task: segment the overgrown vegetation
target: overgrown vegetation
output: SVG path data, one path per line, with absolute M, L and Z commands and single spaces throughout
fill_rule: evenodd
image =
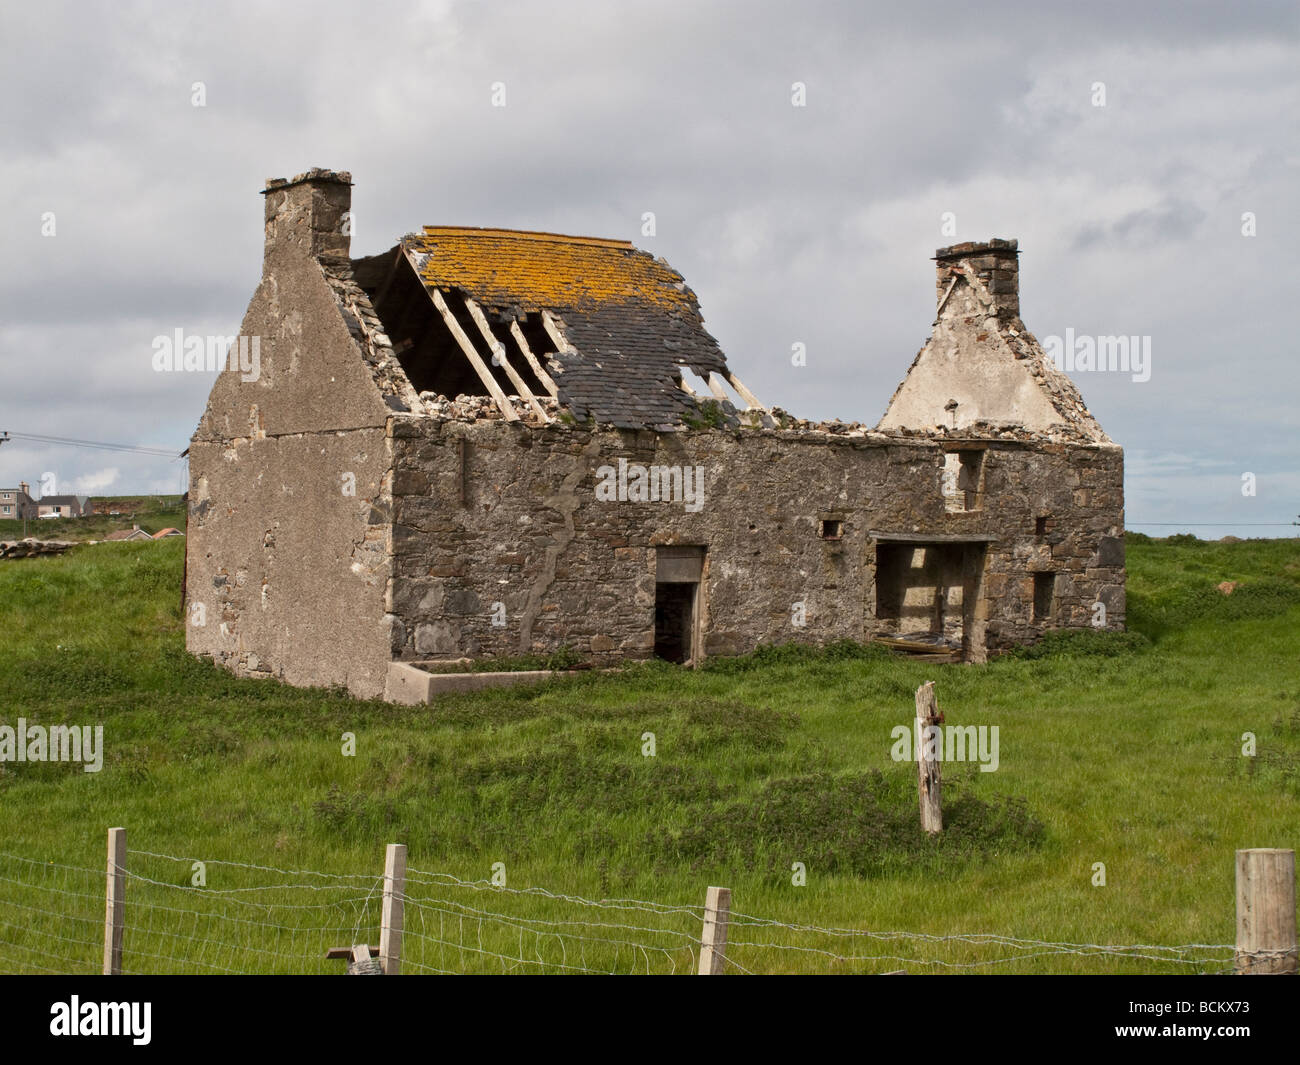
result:
M 129 825 L 133 847 L 289 868 L 352 873 L 378 871 L 384 842 L 407 842 L 412 866 L 479 880 L 502 861 L 515 885 L 697 905 L 707 883 L 727 883 L 743 911 L 826 926 L 902 928 L 939 935 L 974 930 L 1074 942 L 1230 943 L 1233 936 L 1232 851 L 1239 846 L 1297 847 L 1300 834 L 1300 540 L 1192 543 L 1133 538 L 1129 545 L 1129 633 L 1055 634 L 1036 647 L 978 667 L 923 664 L 853 643 L 765 648 L 741 659 L 713 659 L 699 672 L 651 662 L 615 676 L 590 671 L 540 685 L 448 697 L 427 708 L 356 701 L 345 693 L 237 679 L 184 653 L 179 587 L 184 541 L 78 547 L 63 557 L 0 563 L 1 722 L 104 724 L 105 769 L 93 775 L 63 763 L 0 765 L 1 848 L 45 861 L 102 868 L 105 827 Z M 999 726 L 1000 769 L 986 774 L 969 762 L 944 765 L 945 835 L 927 840 L 917 829 L 915 766 L 891 761 L 891 729 L 912 723 L 915 687 L 933 679 L 948 724 Z M 555 668 L 572 654 L 518 660 L 517 668 Z M 1070 970 L 1076 961 L 1052 957 L 1023 971 Z M 22 901 L 14 884 L 0 885 L 0 913 Z M 1106 888 L 1091 885 L 1096 862 L 1108 867 Z M 793 863 L 807 867 L 807 887 L 792 885 Z M 344 733 L 355 736 L 356 756 L 342 754 Z M 1245 733 L 1256 737 L 1254 757 L 1242 755 Z
M 682 422 L 689 428 L 695 429 L 712 428 L 721 428 L 726 424 L 727 418 L 719 401 L 715 399 L 697 398 L 694 404 L 695 410 L 685 409 L 681 416 Z

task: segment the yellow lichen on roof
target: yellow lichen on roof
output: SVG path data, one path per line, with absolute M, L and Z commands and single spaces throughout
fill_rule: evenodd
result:
M 532 232 L 464 227 L 425 227 L 421 238 L 408 242 L 407 251 L 428 256 L 420 262 L 420 275 L 427 285 L 458 288 L 487 304 L 520 306 L 526 311 L 588 306 L 612 302 L 644 302 L 666 309 L 695 306 L 680 274 L 625 241 Z
M 424 226 L 423 231 L 426 236 L 479 236 L 511 238 L 633 249 L 634 245 L 629 241 L 608 238 L 568 235 L 539 231 L 527 231 L 488 227 L 458 226 Z

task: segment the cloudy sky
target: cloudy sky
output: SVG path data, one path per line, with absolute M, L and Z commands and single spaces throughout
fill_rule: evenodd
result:
M 7 216 L 0 275 L 0 430 L 183 450 L 203 409 L 211 375 L 154 373 L 152 338 L 174 333 L 234 334 L 260 276 L 264 179 L 322 166 L 354 173 L 355 255 L 374 254 L 425 223 L 497 226 L 626 238 L 666 258 L 687 278 L 733 367 L 761 400 L 802 416 L 875 422 L 929 330 L 934 311 L 933 254 L 937 246 L 995 236 L 1020 238 L 1022 318 L 1036 335 L 1150 336 L 1151 379 L 1099 372 L 1072 374 L 1107 433 L 1126 448 L 1128 526 L 1152 533 L 1293 535 L 1300 510 L 1300 371 L 1293 322 L 1300 227 L 1300 21 L 1295 3 L 707 3 L 331 2 L 22 4 L 0 1 L 0 184 Z M 0 447 L 0 485 L 56 474 L 58 491 L 110 494 L 180 491 L 184 465 L 169 459 L 13 441 Z M 791 365 L 793 344 L 806 346 L 806 366 Z M 642 236 L 644 213 L 655 213 L 656 234 Z M 1254 473 L 1256 495 L 1242 495 L 1243 474 Z

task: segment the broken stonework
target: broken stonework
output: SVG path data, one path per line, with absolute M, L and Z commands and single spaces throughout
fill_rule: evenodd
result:
M 61 554 L 71 547 L 76 546 L 75 542 L 55 541 L 42 541 L 31 538 L 23 540 L 13 541 L 0 541 L 0 559 L 13 559 Z
M 1123 456 L 1020 320 L 1016 242 L 955 245 L 937 252 L 935 327 L 878 425 L 804 420 L 760 403 L 738 379 L 706 329 L 694 294 L 668 265 L 621 241 L 466 227 L 429 227 L 380 255 L 352 261 L 341 220 L 351 208 L 349 176 L 317 170 L 267 187 L 265 269 L 241 332 L 262 337 L 262 374 L 254 382 L 223 372 L 191 443 L 187 593 L 187 646 L 238 673 L 306 685 L 341 684 L 363 697 L 384 693 L 390 662 L 448 663 L 562 651 L 599 666 L 657 656 L 688 664 L 773 643 L 869 640 L 974 662 L 1057 628 L 1124 627 Z

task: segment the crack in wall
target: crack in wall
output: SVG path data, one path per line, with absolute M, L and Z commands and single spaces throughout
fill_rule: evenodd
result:
M 543 598 L 555 579 L 555 572 L 560 554 L 576 537 L 574 515 L 580 504 L 576 489 L 585 477 L 591 461 L 599 456 L 602 450 L 598 440 L 593 439 L 581 451 L 582 460 L 575 469 L 565 476 L 558 492 L 546 498 L 543 505 L 563 515 L 564 531 L 554 544 L 547 547 L 542 570 L 530 589 L 528 599 L 521 613 L 519 654 L 530 653 L 532 642 L 532 628 L 540 612 Z

